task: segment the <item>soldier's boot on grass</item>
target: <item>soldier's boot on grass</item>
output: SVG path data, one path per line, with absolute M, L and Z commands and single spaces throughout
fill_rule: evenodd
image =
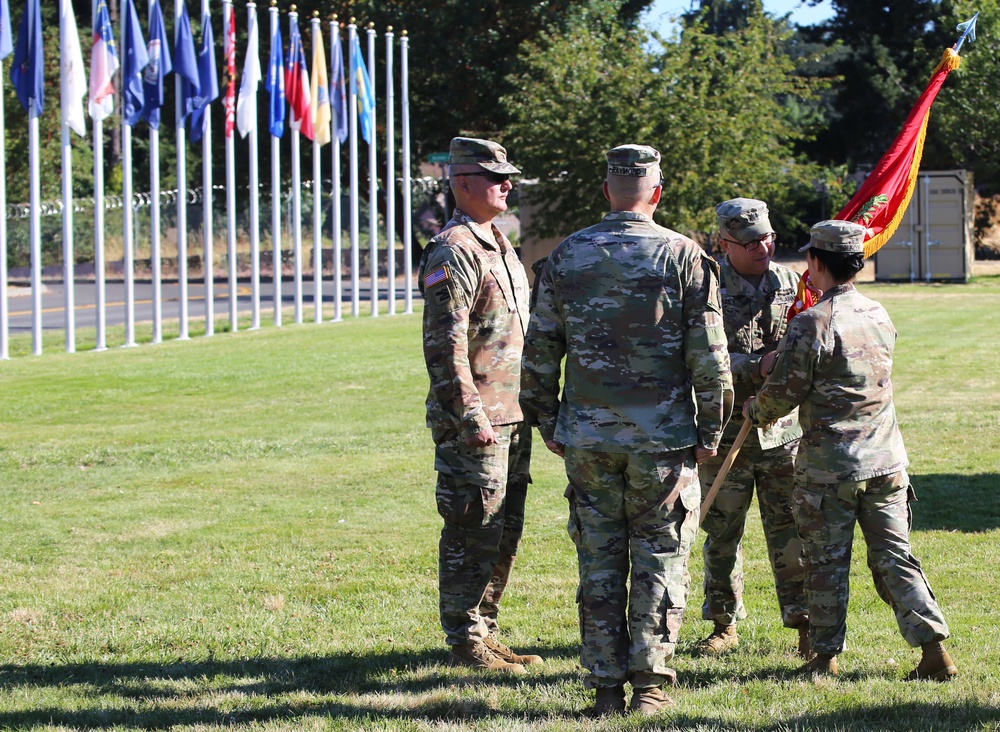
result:
M 940 642 L 934 642 L 921 645 L 922 657 L 918 665 L 907 677 L 908 681 L 929 679 L 942 682 L 951 680 L 957 673 L 957 668 L 948 653 Z
M 814 658 L 807 663 L 801 666 L 796 672 L 801 675 L 818 675 L 837 676 L 839 673 L 839 666 L 835 655 L 827 654 L 817 654 Z
M 508 663 L 524 665 L 542 664 L 543 660 L 540 656 L 531 654 L 525 655 L 519 654 L 498 640 L 495 636 L 489 634 L 484 641 L 485 645 L 497 656 Z
M 517 674 L 522 674 L 526 673 L 524 666 L 518 663 L 510 663 L 499 657 L 483 642 L 473 642 L 475 643 L 460 644 L 451 646 L 450 665 L 455 666 L 461 666 L 483 671 L 493 671 Z
M 798 640 L 797 655 L 803 659 L 808 661 L 813 659 L 814 655 L 809 638 L 809 630 L 808 621 L 804 621 L 796 628 L 798 632 Z
M 727 625 L 716 622 L 714 629 L 710 635 L 698 643 L 695 648 L 695 655 L 701 656 L 712 655 L 719 655 L 738 647 L 738 639 L 736 625 Z
M 625 691 L 623 685 L 608 687 L 596 687 L 595 692 L 595 703 L 592 713 L 594 717 L 602 717 L 620 714 L 624 713 L 626 708 Z
M 638 687 L 633 689 L 633 695 L 630 704 L 630 709 L 635 712 L 645 715 L 652 715 L 675 704 L 674 700 L 665 693 L 661 687 L 655 686 L 651 687 Z

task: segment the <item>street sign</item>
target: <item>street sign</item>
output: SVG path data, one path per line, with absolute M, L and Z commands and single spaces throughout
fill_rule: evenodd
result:
M 441 153 L 432 153 L 428 155 L 427 160 L 430 163 L 444 164 L 448 163 L 450 155 L 446 152 Z

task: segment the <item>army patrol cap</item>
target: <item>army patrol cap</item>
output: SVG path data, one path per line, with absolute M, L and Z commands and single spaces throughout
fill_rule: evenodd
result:
M 744 198 L 736 198 L 720 203 L 715 209 L 720 229 L 744 245 L 774 232 L 769 221 L 767 204 L 760 200 Z
M 520 170 L 508 162 L 506 149 L 494 141 L 474 138 L 456 137 L 451 140 L 449 165 L 476 165 L 488 171 L 503 174 L 520 174 Z
M 659 164 L 660 160 L 660 153 L 650 146 L 631 144 L 616 147 L 608 151 L 606 156 L 608 165 L 608 175 L 613 175 L 634 177 L 659 176 L 660 172 Z
M 821 250 L 844 254 L 863 254 L 866 228 L 860 224 L 841 220 L 826 220 L 815 224 L 810 231 L 811 237 L 809 243 L 798 251 L 803 252 L 811 247 Z

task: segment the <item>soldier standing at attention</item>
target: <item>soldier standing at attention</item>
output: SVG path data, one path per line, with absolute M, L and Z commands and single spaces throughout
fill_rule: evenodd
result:
M 693 241 L 652 221 L 662 191 L 659 152 L 648 146 L 624 145 L 607 152 L 608 171 L 603 189 L 612 209 L 602 222 L 569 236 L 549 257 L 535 286 L 537 296 L 525 348 L 522 402 L 549 449 L 564 457 L 568 479 L 569 533 L 577 548 L 579 571 L 578 603 L 586 686 L 596 689 L 595 716 L 624 712 L 626 681 L 633 686 L 631 709 L 650 715 L 672 702 L 662 687 L 677 679 L 669 664 L 673 657 L 687 595 L 687 559 L 698 528 L 700 491 L 696 462 L 715 454 L 733 399 L 719 297 L 717 264 Z M 560 365 L 565 356 L 565 381 L 560 401 Z
M 915 497 L 906 472 L 908 461 L 895 415 L 890 377 L 896 332 L 884 307 L 856 291 L 853 280 L 864 265 L 864 226 L 846 221 L 823 221 L 812 227 L 807 260 L 813 284 L 824 293 L 816 305 L 793 318 L 778 357 L 757 397 L 746 402 L 743 414 L 757 426 L 768 424 L 798 408 L 803 433 L 796 461 L 795 515 L 807 556 L 810 641 L 817 656 L 800 669 L 803 673 L 838 674 L 837 656 L 845 647 L 851 552 L 856 522 L 860 527 L 868 549 L 868 562 L 878 594 L 894 611 L 899 630 L 911 647 L 922 646 L 922 659 L 907 679 L 949 680 L 958 671 L 941 642 L 949 636 L 948 627 L 917 559 L 911 554 L 909 501 Z
M 706 535 L 703 548 L 705 597 L 702 609 L 703 619 L 714 621 L 714 631 L 696 646 L 696 653 L 714 656 L 737 646 L 736 622 L 747 617 L 743 601 L 742 540 L 755 486 L 764 533 L 784 626 L 799 629 L 798 654 L 808 659 L 808 607 L 804 589 L 805 569 L 801 545 L 792 510 L 792 495 L 795 485 L 794 461 L 801 430 L 795 409 L 772 426 L 751 430 L 701 525 Z M 739 198 L 720 203 L 716 209 L 725 261 L 721 264 L 721 293 L 724 319 L 737 405 L 755 393 L 774 358 L 773 351 L 787 328 L 787 312 L 794 301 L 799 275 L 771 260 L 776 245 L 765 202 L 753 199 Z M 699 468 L 703 493 L 707 493 L 744 422 L 742 415 L 736 414 L 727 426 L 718 455 Z
M 450 663 L 482 670 L 524 673 L 524 664 L 541 663 L 541 657 L 517 655 L 498 639 L 497 611 L 520 543 L 529 473 L 530 429 L 524 423 L 518 399 L 523 341 L 528 322 L 528 285 L 524 269 L 509 240 L 492 221 L 506 209 L 511 175 L 521 172 L 507 161 L 505 148 L 492 141 L 459 137 L 451 140 L 449 173 L 456 206 L 453 217 L 424 250 L 419 269 L 419 284 L 424 300 L 423 327 L 424 356 L 430 380 L 426 419 L 435 445 L 436 503 L 444 523 L 439 544 L 439 587 L 441 624 L 451 650 Z

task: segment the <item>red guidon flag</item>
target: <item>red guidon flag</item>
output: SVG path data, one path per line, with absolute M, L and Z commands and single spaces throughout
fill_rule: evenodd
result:
M 900 132 L 888 150 L 852 198 L 835 218 L 857 222 L 866 227 L 865 256 L 870 257 L 882 247 L 896 231 L 910 201 L 917 182 L 931 106 L 949 73 L 960 66 L 961 59 L 953 49 L 949 48 L 945 52 L 930 81 L 910 112 Z
M 975 40 L 975 18 L 958 26 L 964 33 L 954 47 L 946 49 L 928 84 L 907 117 L 902 129 L 889 148 L 852 198 L 834 218 L 856 222 L 866 226 L 865 257 L 870 257 L 880 249 L 895 233 L 910 201 L 917 182 L 929 117 L 930 109 L 948 74 L 960 66 L 961 60 L 958 51 L 966 38 Z M 789 312 L 789 320 L 795 315 L 813 305 L 816 299 L 810 289 L 808 269 L 800 279 L 796 301 Z

